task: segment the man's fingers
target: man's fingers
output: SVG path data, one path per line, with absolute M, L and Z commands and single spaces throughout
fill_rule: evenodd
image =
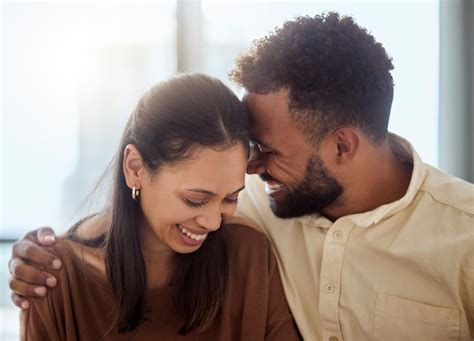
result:
M 11 295 L 11 299 L 16 306 L 23 309 L 28 309 L 30 306 L 30 302 L 25 298 L 16 294 L 13 292 Z
M 27 264 L 19 258 L 13 258 L 9 263 L 10 272 L 15 279 L 21 281 L 29 283 L 34 285 L 41 286 L 45 285 L 49 287 L 54 287 L 57 283 L 57 279 L 52 275 L 38 269 L 33 266 Z
M 55 269 L 59 269 L 61 266 L 61 261 L 57 258 L 50 252 L 42 247 L 37 245 L 29 239 L 23 239 L 14 243 L 12 249 L 12 258 L 21 258 L 26 261 L 34 263 L 44 267 Z
M 48 227 L 42 227 L 37 230 L 37 237 L 41 245 L 50 246 L 54 244 L 56 240 L 55 238 L 55 234 L 52 228 Z
M 21 240 L 27 239 L 38 245 L 50 246 L 54 244 L 55 242 L 55 234 L 52 228 L 48 227 L 42 227 L 35 230 L 31 231 L 28 232 Z
M 33 297 L 44 297 L 47 293 L 47 288 L 44 286 L 39 286 L 31 284 L 21 281 L 18 280 L 13 277 L 9 277 L 9 285 L 12 291 L 18 295 L 22 296 Z

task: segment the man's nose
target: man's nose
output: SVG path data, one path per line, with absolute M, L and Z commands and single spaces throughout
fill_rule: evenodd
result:
M 265 172 L 264 160 L 263 160 L 259 158 L 253 158 L 248 161 L 247 170 L 245 171 L 249 174 L 261 174 Z

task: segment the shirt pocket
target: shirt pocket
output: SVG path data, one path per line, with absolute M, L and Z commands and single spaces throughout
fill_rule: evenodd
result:
M 376 341 L 380 340 L 387 341 L 395 340 L 399 341 L 441 340 L 445 341 L 452 340 L 460 340 L 460 334 L 461 314 L 459 309 L 434 306 L 404 298 L 388 295 L 378 294 L 376 302 L 373 339 Z

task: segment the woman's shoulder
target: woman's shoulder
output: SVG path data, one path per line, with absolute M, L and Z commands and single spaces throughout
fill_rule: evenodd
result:
M 260 232 L 249 226 L 240 224 L 228 224 L 224 226 L 226 230 L 226 241 L 229 259 L 231 266 L 236 266 L 238 263 L 238 268 L 247 269 L 244 271 L 267 271 L 275 262 L 274 252 L 269 241 L 264 233 Z
M 100 213 L 92 214 L 80 220 L 73 225 L 68 231 L 67 235 L 72 236 L 79 240 L 96 240 L 101 239 L 104 235 L 110 222 L 110 215 L 105 212 Z
M 63 246 L 73 258 L 72 259 L 76 261 L 82 266 L 89 267 L 105 275 L 105 241 L 106 229 L 108 222 L 106 214 L 96 214 L 85 218 L 74 224 L 62 238 Z
M 81 245 L 65 237 L 59 237 L 54 245 L 47 249 L 62 261 L 62 267 L 57 270 L 47 270 L 57 278 L 57 285 L 49 290 L 45 298 L 31 300 L 31 306 L 26 312 L 22 313 L 22 332 L 24 336 L 32 335 L 34 339 L 62 340 L 66 339 L 65 334 L 74 335 L 77 330 L 87 328 L 91 307 L 94 307 L 97 316 L 107 316 L 105 311 L 113 306 L 113 300 L 110 294 L 110 287 L 100 278 L 99 273 L 84 260 L 84 250 Z
M 238 245 L 240 247 L 246 246 L 251 247 L 267 247 L 269 244 L 268 240 L 265 234 L 248 225 L 240 223 L 229 223 L 224 225 L 230 243 Z
M 53 288 L 49 290 L 45 300 L 39 299 L 32 300 L 34 308 L 41 314 L 45 314 L 51 309 L 58 309 L 61 311 L 69 294 L 82 285 L 81 281 L 84 277 L 76 255 L 73 250 L 75 244 L 64 237 L 58 237 L 54 245 L 46 247 L 47 250 L 61 260 L 62 264 L 61 269 L 48 269 L 48 272 L 55 276 L 57 280 L 57 285 Z
M 54 245 L 46 247 L 47 250 L 61 260 L 62 264 L 61 268 L 57 270 L 51 270 L 56 274 L 60 274 L 65 271 L 71 270 L 71 268 L 76 262 L 76 256 L 74 250 L 79 247 L 73 242 L 66 237 L 62 236 L 57 238 L 56 237 L 56 241 Z
M 67 236 L 58 237 L 55 244 L 46 248 L 61 260 L 62 264 L 61 268 L 57 270 L 48 270 L 58 279 L 58 283 L 57 287 L 64 289 L 71 290 L 71 286 L 83 285 L 105 287 L 107 283 L 105 271 L 105 263 L 103 259 L 103 249 L 88 247 L 76 241 L 71 239 Z

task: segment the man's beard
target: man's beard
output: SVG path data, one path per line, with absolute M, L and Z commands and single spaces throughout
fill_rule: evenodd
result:
M 281 202 L 271 199 L 270 203 L 273 213 L 280 218 L 293 218 L 318 213 L 323 209 L 336 201 L 336 200 L 343 192 L 343 188 L 333 176 L 318 156 L 314 155 L 308 162 L 304 179 L 295 187 L 290 190 L 287 186 L 286 195 Z

